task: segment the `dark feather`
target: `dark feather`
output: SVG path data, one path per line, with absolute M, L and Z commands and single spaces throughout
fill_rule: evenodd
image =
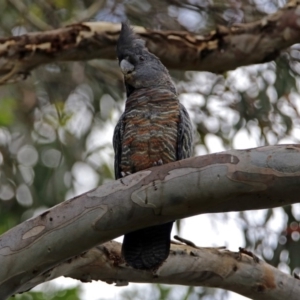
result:
M 115 175 L 116 179 L 122 178 L 121 177 L 120 163 L 121 159 L 122 143 L 122 138 L 124 129 L 123 122 L 123 115 L 122 115 L 119 120 L 114 130 L 113 141 L 113 146 L 115 154 L 114 165 Z
M 178 137 L 177 156 L 177 160 L 188 158 L 192 155 L 193 132 L 193 131 L 189 115 L 187 111 L 184 106 L 180 103 L 180 122 L 178 125 Z
M 138 38 L 134 33 L 132 29 L 129 24 L 125 22 L 126 23 L 122 23 L 121 31 L 120 34 L 119 38 L 117 42 L 117 55 L 120 62 L 128 53 L 132 55 L 133 52 L 137 54 L 141 54 L 144 49 L 145 51 L 145 44 L 144 40 Z
M 149 227 L 126 234 L 124 237 L 122 249 L 122 253 L 128 263 L 133 267 L 137 269 L 150 269 L 156 267 L 168 258 L 170 247 L 170 236 L 173 224 L 173 221 L 165 224 Z
M 128 24 L 123 22 L 117 48 L 117 52 L 121 69 L 124 74 L 124 78 L 127 94 L 125 110 L 114 131 L 113 143 L 115 152 L 115 177 L 119 178 L 129 173 L 133 173 L 144 169 L 189 157 L 192 149 L 192 129 L 188 113 L 178 100 L 175 87 L 167 70 L 156 56 L 149 52 L 142 41 L 137 38 Z M 125 235 L 122 250 L 123 255 L 127 263 L 136 269 L 152 269 L 157 267 L 168 257 L 170 246 L 170 235 L 173 221 L 165 224 L 149 227 L 132 232 Z

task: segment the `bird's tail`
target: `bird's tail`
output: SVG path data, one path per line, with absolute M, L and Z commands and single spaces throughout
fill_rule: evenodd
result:
M 142 229 L 126 234 L 123 241 L 122 252 L 123 256 L 128 264 L 134 268 L 139 269 L 151 269 L 157 267 L 168 257 L 170 248 L 170 236 L 172 228 L 173 222 L 170 222 L 165 224 L 154 226 Z

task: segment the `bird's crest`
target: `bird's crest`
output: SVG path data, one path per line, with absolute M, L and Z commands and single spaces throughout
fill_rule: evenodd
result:
M 145 46 L 145 41 L 137 37 L 130 26 L 128 22 L 123 22 L 122 25 L 120 35 L 117 44 L 117 54 L 120 61 L 124 55 L 126 51 L 132 51 L 132 49 L 136 49 L 138 48 L 141 52 L 141 50 L 146 49 Z
M 128 97 L 136 90 L 143 88 L 164 88 L 169 90 L 176 94 L 176 90 L 168 71 L 157 57 L 149 51 L 145 45 L 145 41 L 136 36 L 128 23 L 122 23 L 122 26 L 119 38 L 117 44 L 117 54 L 121 71 L 124 75 L 124 79 L 127 95 Z

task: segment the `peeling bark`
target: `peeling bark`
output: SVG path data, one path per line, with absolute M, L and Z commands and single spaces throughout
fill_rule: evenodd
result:
M 55 206 L 36 217 L 28 220 L 11 229 L 0 237 L 0 299 L 5 299 L 18 291 L 20 287 L 25 285 L 36 277 L 48 271 L 56 265 L 97 245 L 134 230 L 167 222 L 172 220 L 205 213 L 236 211 L 276 207 L 299 202 L 300 186 L 300 145 L 278 145 L 245 150 L 234 150 L 192 158 L 153 168 L 133 174 L 119 180 L 107 183 L 91 191 Z
M 63 263 L 36 277 L 19 288 L 18 292 L 26 291 L 39 284 L 56 278 L 61 276 L 70 277 L 85 282 L 90 282 L 93 280 L 101 280 L 110 284 L 115 283 L 116 286 L 122 286 L 126 285 L 130 282 L 147 283 L 157 283 L 214 287 L 233 291 L 247 297 L 257 300 L 280 300 L 284 299 L 295 300 L 299 300 L 300 288 L 300 280 L 282 272 L 261 260 L 257 261 L 250 256 L 237 252 L 233 252 L 223 249 L 194 247 L 182 244 L 172 244 L 169 257 L 158 269 L 151 271 L 143 271 L 134 269 L 125 264 L 121 255 L 121 244 L 115 241 L 111 241 L 94 248 Z
M 146 40 L 146 44 L 150 51 L 157 55 L 168 68 L 184 70 L 191 70 L 208 71 L 218 73 L 234 69 L 241 66 L 266 62 L 273 60 L 279 55 L 280 51 L 300 41 L 300 1 L 290 1 L 286 7 L 273 14 L 253 23 L 234 25 L 230 27 L 219 26 L 212 32 L 204 36 L 181 31 L 156 31 L 137 26 L 133 27 L 136 33 Z M 121 25 L 105 22 L 87 23 L 74 24 L 64 28 L 48 31 L 28 34 L 20 36 L 0 39 L 0 84 L 18 81 L 27 77 L 32 69 L 42 64 L 51 63 L 58 61 L 66 61 L 85 60 L 97 58 L 104 59 L 116 59 L 115 48 Z

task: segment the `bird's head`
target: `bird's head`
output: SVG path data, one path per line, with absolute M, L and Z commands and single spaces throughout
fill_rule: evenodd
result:
M 145 41 L 136 37 L 128 23 L 122 23 L 122 27 L 117 44 L 117 54 L 121 70 L 124 75 L 124 79 L 127 93 L 127 97 L 136 90 L 144 88 L 158 87 L 169 89 L 176 94 L 176 90 L 168 71 L 156 56 L 148 51 L 148 50 L 145 46 Z

